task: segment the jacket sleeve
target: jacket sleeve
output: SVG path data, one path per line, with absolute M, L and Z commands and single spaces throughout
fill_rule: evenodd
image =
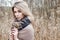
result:
M 32 25 L 30 23 L 27 27 L 20 31 L 18 31 L 18 36 L 19 40 L 34 40 L 34 30 Z

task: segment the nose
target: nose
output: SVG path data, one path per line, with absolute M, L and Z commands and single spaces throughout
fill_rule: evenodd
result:
M 16 16 L 20 15 L 17 13 L 19 12 L 15 13 L 15 17 Z

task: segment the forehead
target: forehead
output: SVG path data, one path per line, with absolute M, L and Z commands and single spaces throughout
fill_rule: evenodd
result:
M 19 9 L 15 7 L 14 6 L 14 11 L 18 11 Z

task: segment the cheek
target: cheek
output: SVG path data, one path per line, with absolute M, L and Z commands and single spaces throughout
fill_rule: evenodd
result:
M 24 15 L 21 13 L 19 13 L 19 16 L 22 17 Z
M 14 13 L 16 17 L 17 16 L 20 15 L 18 13 Z
M 16 16 L 15 12 L 14 14 L 13 14 L 15 18 Z
M 15 13 L 15 17 L 20 18 L 24 17 L 25 16 L 21 13 Z

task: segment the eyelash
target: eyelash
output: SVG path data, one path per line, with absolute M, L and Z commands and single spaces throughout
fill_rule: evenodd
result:
M 19 9 L 18 12 L 21 12 Z M 13 12 L 16 13 L 16 11 Z
M 19 9 L 18 12 L 21 12 Z
M 13 12 L 16 13 L 16 11 Z

